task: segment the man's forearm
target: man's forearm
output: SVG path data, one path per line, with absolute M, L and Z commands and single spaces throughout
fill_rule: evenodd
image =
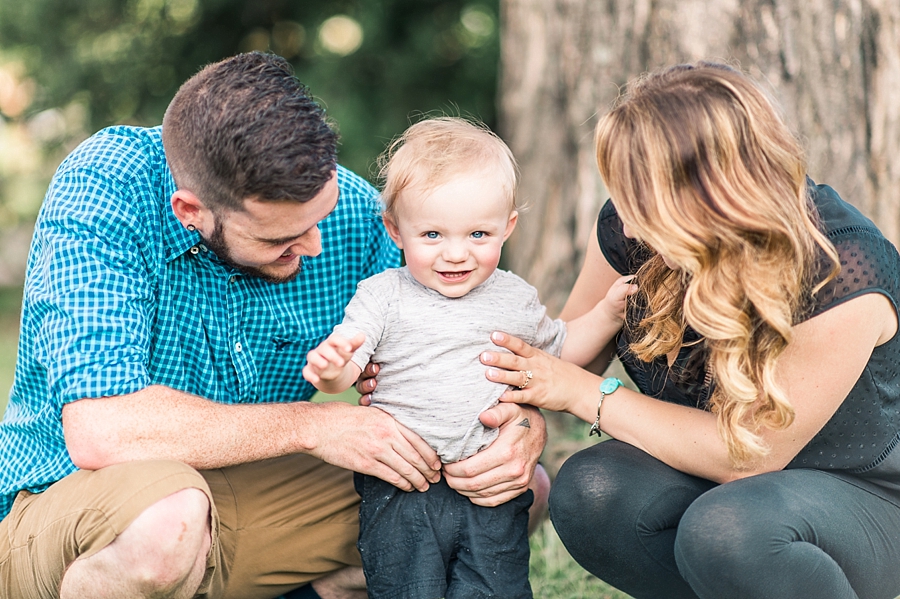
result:
M 85 469 L 95 469 L 124 461 L 146 459 L 176 459 L 199 469 L 216 468 L 309 450 L 316 442 L 310 436 L 310 423 L 318 406 L 304 402 L 284 404 L 222 404 L 163 386 L 152 386 L 135 393 L 123 396 L 79 400 L 63 407 L 63 426 L 68 450 L 76 466 Z
M 397 423 L 390 415 L 376 408 L 355 406 L 339 401 L 321 403 L 299 402 L 279 404 L 221 404 L 165 387 L 155 386 L 127 396 L 80 400 L 63 407 L 63 426 L 68 450 L 76 466 L 85 469 L 96 469 L 129 460 L 170 459 L 181 461 L 199 470 L 218 468 L 295 453 L 307 453 L 335 466 L 380 477 L 404 490 L 425 490 L 430 483 L 440 479 L 440 460 L 427 443 Z

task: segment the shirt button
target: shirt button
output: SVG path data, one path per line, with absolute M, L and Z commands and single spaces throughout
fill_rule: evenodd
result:
M 242 345 L 240 342 L 236 342 L 234 346 L 234 348 L 235 352 L 239 353 L 242 352 Z
M 228 283 L 232 284 L 236 282 L 238 277 L 236 276 L 238 275 L 233 275 L 229 277 L 228 282 Z
M 192 246 L 189 251 L 193 255 L 195 255 L 199 253 L 199 249 L 198 246 Z

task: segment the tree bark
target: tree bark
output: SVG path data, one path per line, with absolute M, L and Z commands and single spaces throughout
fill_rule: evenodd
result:
M 701 59 L 723 60 L 744 70 L 766 87 L 783 109 L 787 121 L 807 147 L 810 175 L 818 182 L 827 183 L 869 216 L 896 245 L 900 239 L 900 2 L 896 0 L 501 0 L 500 132 L 518 158 L 522 174 L 519 198 L 527 207 L 504 253 L 507 266 L 536 285 L 551 313 L 561 309 L 579 269 L 596 214 L 607 196 L 596 169 L 593 145 L 593 127 L 628 81 L 649 69 Z

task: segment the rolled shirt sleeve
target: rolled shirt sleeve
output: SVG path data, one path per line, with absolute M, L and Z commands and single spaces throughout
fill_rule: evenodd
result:
M 60 405 L 80 399 L 120 395 L 137 391 L 149 385 L 147 370 L 153 295 L 145 260 L 140 251 L 140 227 L 134 214 L 130 215 L 121 208 L 121 198 L 129 193 L 118 184 L 87 168 L 61 174 L 50 189 L 35 240 L 37 251 L 28 293 L 36 318 L 35 359 L 45 368 L 50 395 Z M 82 190 L 91 190 L 91 212 L 80 209 L 85 204 L 78 197 Z

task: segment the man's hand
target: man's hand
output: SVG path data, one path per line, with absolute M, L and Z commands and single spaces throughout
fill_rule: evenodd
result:
M 430 483 L 439 481 L 441 464 L 435 451 L 417 435 L 397 422 L 393 417 L 376 408 L 352 405 L 342 402 L 329 402 L 319 406 L 320 410 L 310 422 L 312 436 L 316 444 L 307 452 L 322 460 L 347 469 L 378 477 L 405 491 L 417 490 L 426 491 Z
M 321 383 L 329 384 L 343 377 L 347 365 L 355 352 L 365 341 L 364 333 L 359 333 L 349 340 L 337 334 L 332 334 L 315 348 L 307 354 L 307 364 L 302 371 L 304 378 L 318 388 Z
M 487 426 L 500 429 L 499 437 L 486 449 L 467 459 L 451 464 L 444 465 L 444 475 L 449 485 L 478 505 L 491 507 L 501 504 L 524 492 L 528 486 L 547 438 L 544 418 L 537 409 L 526 405 L 503 403 L 482 413 L 480 419 Z
M 371 404 L 371 395 L 377 387 L 376 377 L 381 367 L 375 363 L 369 362 L 361 373 L 355 385 L 357 391 L 361 396 L 359 400 L 360 405 L 367 406 Z

